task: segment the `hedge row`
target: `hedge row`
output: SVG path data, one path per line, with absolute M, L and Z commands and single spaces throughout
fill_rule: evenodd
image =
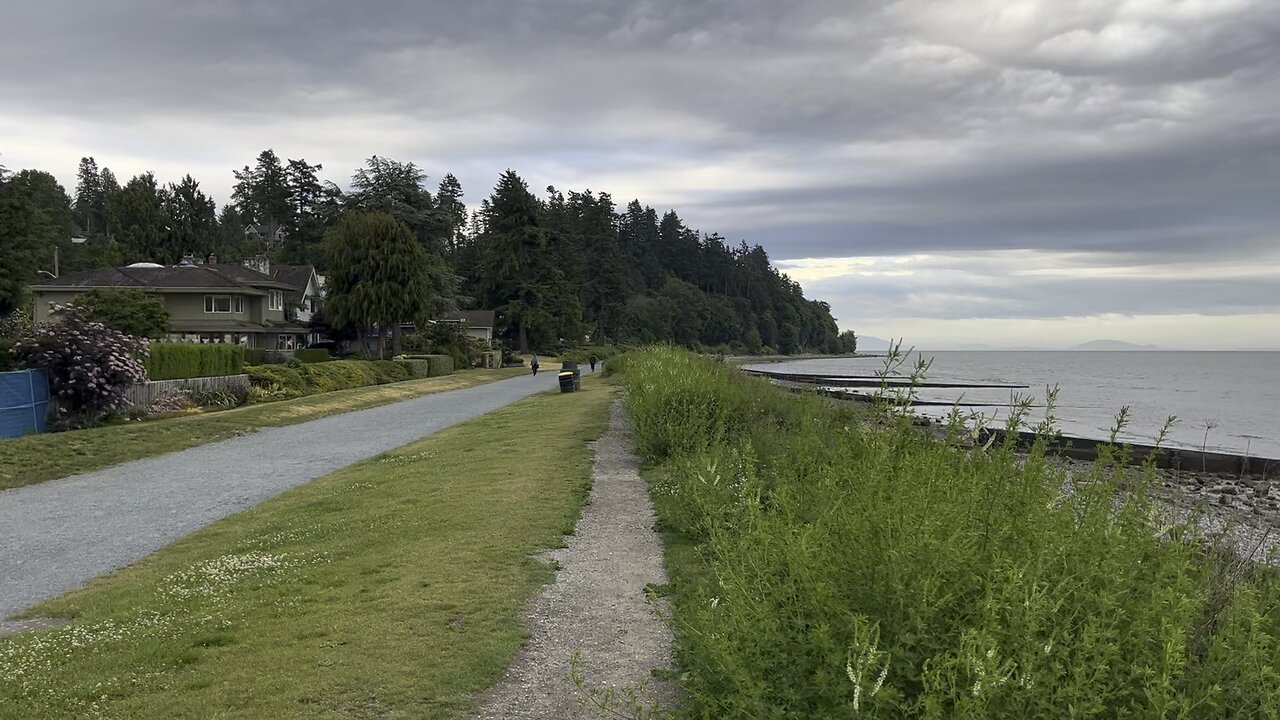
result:
M 243 373 L 244 359 L 244 348 L 237 345 L 219 344 L 151 343 L 149 356 L 144 364 L 150 381 L 233 375 Z
M 415 367 L 425 368 L 425 371 L 414 373 L 418 377 L 434 377 L 451 374 L 455 369 L 454 359 L 450 355 L 433 354 L 431 355 L 415 355 L 405 356 L 405 362 L 413 363 Z
M 308 349 L 299 349 L 294 352 L 294 358 L 304 363 L 311 363 L 326 362 L 330 360 L 330 354 L 328 349 L 322 348 L 310 348 Z
M 415 368 L 407 361 L 382 361 L 340 360 L 322 363 L 298 363 L 291 365 L 255 365 L 244 368 L 252 385 L 264 399 L 284 399 L 339 390 L 403 381 L 421 376 L 415 375 Z

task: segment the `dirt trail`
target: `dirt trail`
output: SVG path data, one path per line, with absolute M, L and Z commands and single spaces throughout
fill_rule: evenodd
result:
M 653 669 L 670 667 L 671 633 L 654 606 L 646 601 L 645 585 L 666 583 L 661 543 L 653 528 L 655 517 L 633 448 L 630 425 L 619 404 L 613 405 L 609 428 L 597 444 L 592 490 L 588 504 L 567 547 L 547 554 L 560 568 L 555 580 L 532 601 L 526 625 L 531 637 L 518 654 L 504 679 L 481 698 L 477 717 L 486 720 L 526 718 L 598 718 L 601 712 L 582 702 L 586 696 L 569 678 L 571 657 L 578 652 L 585 688 L 643 688 L 639 698 L 647 705 L 670 705 L 675 690 L 652 676 Z

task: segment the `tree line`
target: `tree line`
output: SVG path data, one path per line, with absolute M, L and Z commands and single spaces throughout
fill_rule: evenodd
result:
M 398 344 L 400 323 L 425 320 L 444 309 L 472 307 L 497 310 L 499 332 L 521 351 L 582 344 L 665 342 L 740 352 L 851 352 L 857 343 L 852 332 L 840 333 L 826 303 L 805 298 L 799 285 L 773 267 L 764 249 L 689 228 L 673 209 L 661 214 L 635 199 L 620 209 L 608 193 L 549 188 L 539 197 L 515 171 L 504 171 L 490 194 L 469 213 L 459 181 L 449 173 L 432 188 L 424 171 L 413 163 L 373 156 L 354 172 L 346 189 L 318 177 L 323 165 L 281 157 L 268 148 L 235 174 L 232 200 L 220 209 L 191 175 L 163 185 L 148 171 L 123 183 L 91 157 L 81 159 L 73 196 L 51 174 L 38 170 L 0 171 L 0 315 L 22 304 L 26 286 L 46 274 L 141 262 L 173 264 L 188 256 L 233 262 L 263 253 L 278 263 L 313 264 L 328 279 L 325 330 Z

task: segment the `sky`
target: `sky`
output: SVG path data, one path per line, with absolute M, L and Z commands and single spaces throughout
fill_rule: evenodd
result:
M 265 148 L 323 165 L 322 176 L 340 183 L 370 154 L 418 163 L 433 179 L 455 173 L 473 205 L 489 193 L 501 170 L 516 169 L 532 187 L 608 191 L 620 205 L 635 197 L 661 211 L 674 207 L 690 226 L 762 246 L 809 295 L 829 302 L 842 328 L 934 349 L 972 345 L 1062 347 L 1102 338 L 1188 349 L 1280 348 L 1280 4 L 1273 0 L 902 0 L 897 2 L 740 0 L 338 1 L 330 0 L 49 0 L 6 4 L 0 38 L 0 165 L 53 171 L 71 191 L 79 158 L 90 154 L 123 179 L 149 169 L 163 182 L 191 173 L 219 202 L 227 201 L 236 170 Z

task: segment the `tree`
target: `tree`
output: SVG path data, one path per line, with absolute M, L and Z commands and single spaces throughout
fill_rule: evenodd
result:
M 303 159 L 289 159 L 285 169 L 286 179 L 292 214 L 292 219 L 284 247 L 284 254 L 286 261 L 297 264 L 317 264 L 322 258 L 322 245 L 326 224 L 336 188 L 326 186 L 319 181 L 317 173 L 323 166 L 319 164 L 311 165 Z
M 326 235 L 325 248 L 328 260 L 326 312 L 335 326 L 352 325 L 362 329 L 376 328 L 378 342 L 378 357 L 384 356 L 387 331 L 406 321 L 424 325 L 438 309 L 442 292 L 438 285 L 443 269 L 433 266 L 438 261 L 423 249 L 406 226 L 387 213 L 349 213 Z
M 22 305 L 28 283 L 36 279 L 39 270 L 53 266 L 53 253 L 58 241 L 68 237 L 72 225 L 70 201 L 63 189 L 49 173 L 33 170 L 24 170 L 8 177 L 0 188 L 0 315 L 7 314 Z
M 127 263 L 144 262 L 176 263 L 179 258 L 164 244 L 167 234 L 164 193 L 158 186 L 153 173 L 147 172 L 133 178 L 109 200 L 107 212 L 114 239 L 120 247 L 123 260 Z
M 477 241 L 476 273 L 490 307 L 496 308 L 507 327 L 515 332 L 516 345 L 520 352 L 528 352 L 531 333 L 538 333 L 541 341 L 558 339 L 558 333 L 552 329 L 555 317 L 554 309 L 572 306 L 565 299 L 566 278 L 549 255 L 547 245 L 547 230 L 542 224 L 540 203 L 529 191 L 525 182 L 511 169 L 501 176 L 486 207 L 485 232 Z
M 857 352 L 857 336 L 853 330 L 847 330 L 839 333 L 836 352 L 840 354 L 852 354 Z
M 259 227 L 262 240 L 269 247 L 287 237 L 295 217 L 287 172 L 279 157 L 269 148 L 260 153 L 253 168 L 246 166 L 241 170 L 232 172 L 237 181 L 234 186 L 232 197 L 242 214 L 248 217 L 248 224 Z
M 445 248 L 450 258 L 466 244 L 468 237 L 467 233 L 468 215 L 467 208 L 462 201 L 463 193 L 461 185 L 454 175 L 446 174 L 439 184 L 436 196 L 436 206 L 440 214 L 445 231 Z
M 164 337 L 169 331 L 169 314 L 162 299 L 134 288 L 96 288 L 78 295 L 72 304 L 84 311 L 84 315 L 88 320 L 101 323 L 130 336 L 155 339 Z
M 110 212 L 111 205 L 122 189 L 113 172 L 108 168 L 103 167 L 101 171 L 101 179 L 99 185 L 99 189 L 101 196 L 101 210 L 105 236 L 107 240 L 113 240 Z
M 412 162 L 406 163 L 373 155 L 366 162 L 365 167 L 356 170 L 351 182 L 352 189 L 347 198 L 347 208 L 361 212 L 385 212 L 411 229 L 422 246 L 435 255 L 443 255 L 446 247 L 447 222 L 436 207 L 433 198 L 425 186 L 426 174 Z
M 77 176 L 77 183 L 74 204 L 75 222 L 87 238 L 105 237 L 106 229 L 105 217 L 106 207 L 102 172 L 93 157 L 84 157 L 80 160 Z
M 219 236 L 215 202 L 200 190 L 199 183 L 187 174 L 179 184 L 170 184 L 162 199 L 165 217 L 165 259 L 173 262 L 189 253 L 202 258 L 215 252 L 219 242 Z

